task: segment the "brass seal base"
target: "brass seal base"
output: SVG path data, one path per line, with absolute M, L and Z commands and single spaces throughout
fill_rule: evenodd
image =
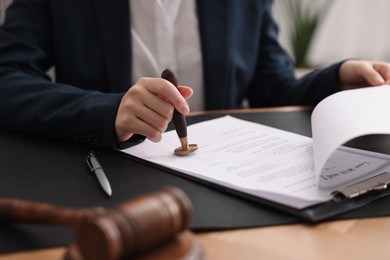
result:
M 187 137 L 182 137 L 184 138 L 180 138 L 181 146 L 181 147 L 176 148 L 174 151 L 175 155 L 181 156 L 185 156 L 190 154 L 198 149 L 198 145 L 196 144 L 188 144 L 188 140 Z

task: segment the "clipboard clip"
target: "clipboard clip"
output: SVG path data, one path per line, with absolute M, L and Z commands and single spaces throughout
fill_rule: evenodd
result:
M 383 173 L 353 184 L 345 187 L 341 190 L 332 192 L 333 200 L 337 202 L 339 201 L 343 201 L 347 199 L 351 199 L 367 193 L 371 191 L 382 190 L 387 189 L 390 182 L 390 172 L 383 172 Z

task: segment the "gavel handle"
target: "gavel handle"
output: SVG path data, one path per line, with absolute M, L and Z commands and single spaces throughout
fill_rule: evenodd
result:
M 59 207 L 47 203 L 18 199 L 0 199 L 0 221 L 16 222 L 30 224 L 48 224 L 65 226 L 78 227 L 83 223 L 99 215 L 103 215 L 107 210 L 101 207 L 76 209 L 76 208 Z

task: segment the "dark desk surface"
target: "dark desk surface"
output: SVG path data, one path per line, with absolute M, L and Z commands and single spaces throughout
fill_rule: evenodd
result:
M 88 174 L 84 159 L 90 149 L 86 147 L 76 147 L 70 144 L 37 138 L 24 137 L 11 133 L 5 133 L 0 136 L 1 150 L 0 169 L 2 178 L 0 196 L 5 197 L 29 198 L 32 193 L 35 199 L 60 204 L 65 204 L 72 200 L 71 206 L 88 206 L 97 203 L 106 207 L 136 195 L 156 190 L 163 184 L 174 184 L 184 189 L 190 197 L 196 198 L 195 204 L 194 227 L 207 228 L 202 219 L 201 210 L 196 210 L 202 205 L 209 206 L 208 198 L 226 195 L 200 185 L 190 186 L 184 185 L 189 181 L 175 176 L 162 179 L 160 172 L 152 172 L 153 178 L 161 179 L 159 183 L 154 182 L 144 183 L 141 188 L 124 181 L 129 174 L 133 175 L 134 180 L 142 179 L 144 173 L 137 171 L 144 167 L 126 158 L 121 157 L 109 150 L 97 150 L 98 156 L 104 166 L 111 171 L 109 178 L 112 183 L 127 183 L 127 185 L 113 185 L 113 197 L 108 199 L 100 189 L 94 177 Z M 388 248 L 390 241 L 387 237 L 390 230 L 390 218 L 353 219 L 340 221 L 331 221 L 316 225 L 290 224 L 300 222 L 296 218 L 268 209 L 257 211 L 249 201 L 246 206 L 250 211 L 249 216 L 242 215 L 237 230 L 204 232 L 197 234 L 205 249 L 207 259 L 338 259 L 388 259 Z M 290 130 L 303 134 L 310 134 L 310 127 L 306 124 L 311 112 L 294 113 L 302 108 L 283 108 L 283 111 L 292 111 L 292 116 L 282 116 L 282 120 L 271 121 L 272 115 L 264 117 L 264 122 L 276 127 L 284 128 L 290 126 Z M 0 255 L 0 259 L 61 259 L 65 247 L 56 248 L 4 254 Z M 33 240 L 40 244 L 39 231 L 30 233 L 30 229 L 23 226 L 7 227 L 5 231 L 18 234 L 21 230 L 25 237 L 11 238 L 23 242 Z M 275 222 L 265 225 L 278 225 L 273 227 L 249 228 L 254 226 L 253 217 L 263 217 L 264 213 Z M 233 209 L 245 202 L 237 198 L 228 196 Z M 59 230 L 65 233 L 65 241 L 71 241 L 73 233 L 68 230 Z M 8 243 L 9 237 L 1 237 L 4 233 L 0 232 L 0 247 L 4 242 Z M 291 124 L 300 125 L 296 120 L 302 120 L 303 127 L 291 128 Z M 58 230 L 52 230 L 49 235 L 55 237 Z M 15 145 L 16 142 L 29 145 L 24 147 Z M 200 187 L 203 197 L 196 197 Z M 13 183 L 19 179 L 17 187 L 8 184 Z M 82 196 L 73 191 L 82 190 Z M 224 208 L 210 209 L 218 211 Z M 59 144 L 62 149 L 58 152 Z

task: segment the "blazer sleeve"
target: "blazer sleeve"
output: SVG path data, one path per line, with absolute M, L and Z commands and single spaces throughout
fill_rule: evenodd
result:
M 0 127 L 29 134 L 39 135 L 69 140 L 73 142 L 93 146 L 116 147 L 126 147 L 132 143 L 118 143 L 115 130 L 115 116 L 123 93 L 104 93 L 99 91 L 87 90 L 67 84 L 53 83 L 45 73 L 54 63 L 51 42 L 51 18 L 50 1 L 44 0 L 19 1 L 15 0 L 13 5 L 7 10 L 5 23 L 0 27 Z M 137 143 L 143 138 L 135 138 Z
M 265 5 L 264 11 L 262 17 L 262 23 L 259 41 L 258 63 L 255 75 L 248 92 L 247 96 L 252 107 L 266 106 L 303 105 L 309 105 L 314 106 L 325 97 L 339 90 L 339 80 L 338 73 L 341 62 L 328 66 L 328 67 L 316 70 L 304 77 L 297 80 L 294 75 L 294 64 L 288 55 L 278 42 L 278 28 L 272 16 L 272 1 L 264 1 Z

